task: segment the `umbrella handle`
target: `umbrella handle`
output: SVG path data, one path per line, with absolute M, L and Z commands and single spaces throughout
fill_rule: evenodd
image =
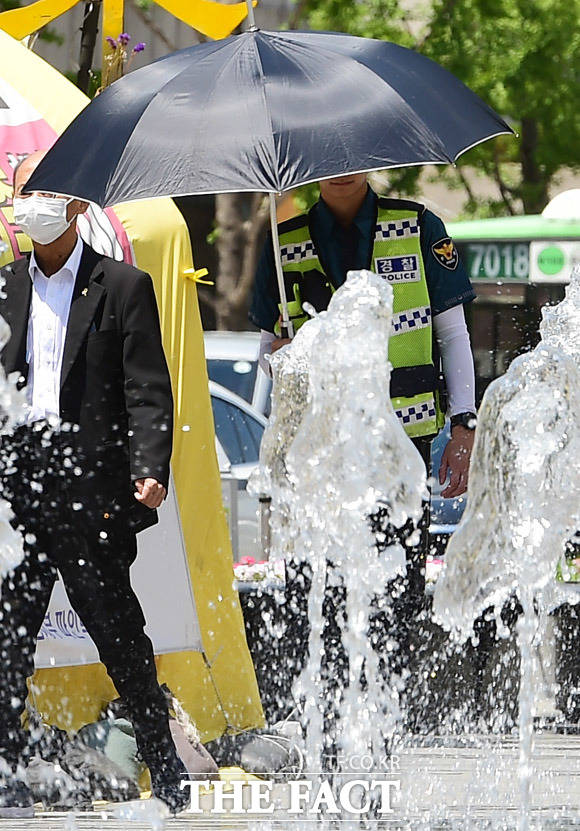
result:
M 271 230 L 274 258 L 276 269 L 276 274 L 280 297 L 282 312 L 281 333 L 283 337 L 293 338 L 294 334 L 293 326 L 289 316 L 287 299 L 284 280 L 280 251 L 277 222 L 276 201 L 276 197 L 274 193 L 269 193 Z

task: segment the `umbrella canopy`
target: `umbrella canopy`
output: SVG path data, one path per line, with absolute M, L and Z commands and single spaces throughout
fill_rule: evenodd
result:
M 320 32 L 269 32 L 257 30 L 178 51 L 124 77 L 102 93 L 77 117 L 33 174 L 27 189 L 67 193 L 105 206 L 155 196 L 244 191 L 281 192 L 312 181 L 343 174 L 419 164 L 452 162 L 469 148 L 493 136 L 514 132 L 502 119 L 460 81 L 425 56 L 388 42 Z

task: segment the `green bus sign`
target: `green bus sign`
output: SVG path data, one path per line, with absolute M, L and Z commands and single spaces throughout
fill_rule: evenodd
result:
M 470 279 L 475 280 L 488 279 L 494 281 L 512 280 L 521 281 L 527 281 L 529 276 L 529 243 L 525 242 L 482 242 L 457 242 L 457 247 L 461 258 L 467 270 Z
M 469 276 L 473 281 L 551 283 L 567 283 L 573 268 L 580 263 L 580 221 L 576 219 L 553 219 L 537 215 L 482 219 L 447 224 L 449 234 L 453 238 Z

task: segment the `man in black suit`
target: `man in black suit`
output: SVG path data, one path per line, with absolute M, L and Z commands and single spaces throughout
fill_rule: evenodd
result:
M 14 220 L 33 238 L 33 254 L 2 269 L 5 296 L 0 301 L 0 313 L 11 326 L 12 337 L 0 357 L 6 373 L 18 371 L 30 404 L 28 420 L 3 447 L 2 487 L 25 539 L 25 560 L 3 580 L 0 589 L 0 778 L 0 816 L 32 816 L 34 803 L 22 776 L 27 744 L 19 723 L 27 693 L 26 678 L 33 673 L 35 643 L 59 569 L 72 605 L 81 618 L 131 716 L 140 752 L 151 772 L 153 792 L 175 812 L 185 807 L 186 791 L 179 790 L 182 767 L 170 735 L 166 700 L 158 685 L 152 644 L 144 632 L 144 616 L 130 584 L 129 569 L 136 555 L 136 532 L 157 522 L 156 509 L 166 497 L 172 442 L 172 399 L 170 379 L 163 351 L 156 301 L 150 276 L 134 268 L 100 255 L 82 242 L 76 231 L 76 217 L 88 208 L 84 202 L 44 194 L 24 195 L 21 190 L 44 154 L 36 152 L 18 165 L 14 178 Z

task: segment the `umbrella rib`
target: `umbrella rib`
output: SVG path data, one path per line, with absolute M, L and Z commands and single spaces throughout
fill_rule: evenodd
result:
M 267 101 L 266 90 L 265 75 L 258 47 L 256 36 L 260 34 L 259 31 L 255 33 L 251 33 L 253 37 L 253 45 L 256 55 L 256 64 L 259 70 L 260 80 L 260 85 L 264 107 L 265 114 L 269 123 L 269 134 L 272 138 L 272 145 L 271 149 L 272 161 L 272 167 L 276 172 L 276 188 L 275 193 L 281 193 L 279 171 L 277 161 L 277 155 L 275 146 L 273 124 Z
M 511 129 L 507 130 L 502 130 L 490 135 L 483 138 L 479 139 L 466 147 L 462 149 L 456 154 L 454 159 L 452 163 L 454 164 L 462 155 L 475 147 L 493 138 L 497 137 L 501 135 L 514 135 L 514 131 Z
M 450 164 L 454 164 L 454 159 L 449 156 L 439 138 L 426 123 L 422 117 L 418 116 L 411 108 L 403 96 L 381 76 L 378 76 L 369 66 L 354 55 L 350 55 L 349 59 L 356 63 L 364 71 L 376 77 L 380 77 L 383 82 L 389 85 L 391 91 L 402 105 L 422 126 L 432 139 L 435 145 L 440 148 L 441 156 Z M 326 51 L 328 55 L 332 57 L 336 60 L 345 57 L 341 53 L 329 48 L 324 48 L 320 51 Z M 389 169 L 393 167 L 412 166 L 416 165 L 407 165 L 400 164 L 378 167 L 375 169 Z M 280 38 L 284 43 L 292 40 L 291 36 L 290 38 Z M 299 42 L 294 41 L 295 45 L 302 46 Z M 441 161 L 440 163 L 445 163 L 445 161 Z
M 125 144 L 123 151 L 120 155 L 116 166 L 112 171 L 107 183 L 106 192 L 109 192 L 109 186 L 117 173 L 120 164 L 126 153 L 128 145 L 132 137 L 152 103 L 178 78 L 190 68 L 186 66 L 169 79 L 159 88 L 154 93 L 148 101 L 147 105 L 137 119 Z M 111 206 L 125 200 L 126 198 L 120 200 L 116 198 L 113 202 L 106 200 L 107 206 Z M 220 71 L 217 76 L 219 78 L 226 68 L 228 64 L 224 63 Z M 128 201 L 138 201 L 152 197 L 146 195 L 137 199 L 131 199 Z M 191 195 L 189 194 L 180 194 L 183 195 Z
M 504 120 L 491 110 L 493 115 L 497 117 L 499 121 L 505 123 L 507 130 L 501 130 L 491 135 L 489 135 L 475 141 L 466 147 L 460 150 L 453 158 L 443 150 L 442 154 L 449 164 L 455 164 L 456 160 L 464 153 L 476 146 L 482 143 L 500 135 L 514 135 L 514 132 Z M 438 138 L 424 120 L 412 111 L 418 121 L 438 143 L 442 146 Z M 362 68 L 372 73 L 373 71 L 369 66 L 354 55 L 350 55 L 350 59 L 357 63 Z M 272 35 L 283 36 L 278 38 L 285 42 L 292 41 L 292 33 L 287 32 L 281 33 L 273 31 Z M 390 89 L 406 107 L 410 107 L 405 100 L 392 85 Z M 411 166 L 415 166 L 421 163 L 415 163 L 412 165 L 400 164 L 374 169 L 391 169 L 396 167 Z M 333 49 L 328 49 L 329 54 L 339 55 L 342 53 L 336 53 Z M 436 161 L 437 164 L 446 162 Z M 284 35 L 289 35 L 289 37 L 284 37 Z M 471 92 L 473 91 L 466 87 Z

